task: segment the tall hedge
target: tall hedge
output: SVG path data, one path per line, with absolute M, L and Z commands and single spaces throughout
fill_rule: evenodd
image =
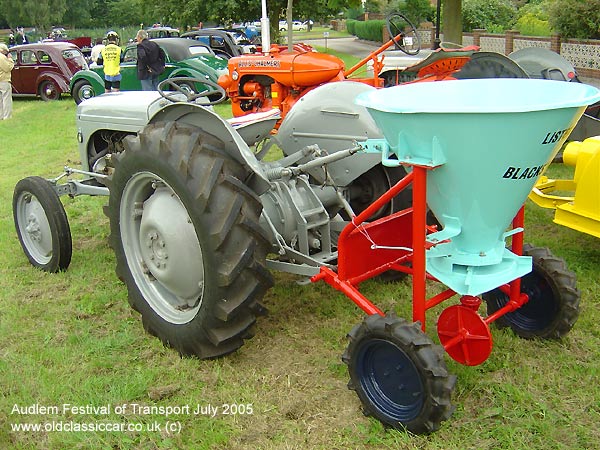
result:
M 370 20 L 368 21 L 346 20 L 346 26 L 349 33 L 361 39 L 379 42 L 383 42 L 383 29 L 386 25 L 386 20 Z
M 356 23 L 360 22 L 354 19 L 347 19 L 346 22 L 346 28 L 349 34 L 354 35 L 356 35 L 355 30 Z

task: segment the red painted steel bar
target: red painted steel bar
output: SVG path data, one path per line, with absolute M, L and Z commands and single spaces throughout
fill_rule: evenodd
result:
M 524 236 L 524 232 L 520 232 L 512 236 L 511 250 L 517 255 L 521 256 L 523 253 Z M 510 284 L 511 289 L 510 294 L 510 301 L 519 301 L 521 292 L 521 279 L 520 277 L 515 280 L 513 280 Z M 513 220 L 513 229 L 518 228 L 524 228 L 524 205 L 523 205 Z
M 396 184 L 359 214 L 352 219 L 353 228 L 348 225 L 344 227 L 338 239 L 338 251 L 344 248 L 344 242 L 348 239 L 348 235 L 361 224 L 370 218 L 378 210 L 389 202 L 412 182 L 414 176 L 412 171 L 399 181 Z M 343 267 L 339 267 L 338 271 L 340 278 L 344 279 L 348 278 Z
M 390 40 L 385 44 L 375 51 L 370 54 L 366 57 L 360 61 L 351 68 L 344 72 L 344 76 L 346 78 L 356 71 L 359 67 L 360 68 L 370 60 L 374 58 L 386 50 L 390 47 L 394 45 L 394 40 Z M 395 39 L 401 39 L 401 33 Z M 373 74 L 376 78 L 377 73 Z
M 388 203 L 412 181 L 414 177 L 413 171 L 399 181 L 385 193 L 353 219 L 353 225 L 357 226 L 369 219 L 375 212 Z M 349 227 L 345 227 L 340 234 L 340 238 L 345 238 L 346 235 L 352 231 Z
M 323 279 L 331 286 L 343 293 L 355 303 L 360 308 L 366 313 L 370 315 L 378 314 L 384 316 L 385 314 L 364 296 L 353 286 L 349 283 L 340 279 L 334 271 L 324 266 L 322 266 L 319 273 L 311 278 L 312 283 Z
M 456 295 L 456 292 L 451 289 L 448 289 L 427 300 L 425 304 L 425 308 L 426 310 L 432 308 Z
M 412 242 L 413 254 L 413 322 L 419 321 L 424 332 L 426 327 L 425 320 L 426 270 L 426 215 L 427 211 L 426 196 L 426 190 L 427 168 L 418 166 L 413 166 L 412 174 L 414 174 L 413 187 L 413 238 Z
M 484 319 L 485 322 L 489 324 L 505 314 L 512 312 L 524 305 L 529 299 L 528 295 L 521 292 L 521 278 L 517 278 L 507 285 L 500 286 L 500 288 L 505 294 L 509 295 L 509 300 L 506 305 Z M 521 232 L 512 236 L 511 251 L 517 255 L 521 256 L 523 254 L 524 234 L 525 233 Z M 524 206 L 522 206 L 513 220 L 513 228 L 524 228 Z
M 351 285 L 356 285 L 364 281 L 372 278 L 385 272 L 389 270 L 395 270 L 396 267 L 400 268 L 405 267 L 400 264 L 405 261 L 410 261 L 412 254 L 407 255 L 403 256 L 394 261 L 384 265 L 380 267 L 376 270 L 368 271 L 359 276 L 353 277 L 347 280 Z M 412 269 L 409 270 L 411 271 L 406 273 L 412 273 Z M 399 271 L 404 271 L 402 270 L 396 270 Z

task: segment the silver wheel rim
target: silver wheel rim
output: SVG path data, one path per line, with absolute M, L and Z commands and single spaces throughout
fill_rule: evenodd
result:
M 86 84 L 86 85 L 82 86 L 80 90 L 79 91 L 79 97 L 81 100 L 85 100 L 91 98 L 95 96 L 95 93 L 92 87 L 92 86 Z
M 149 172 L 140 172 L 133 175 L 126 184 L 122 194 L 119 214 L 121 239 L 126 260 L 130 271 L 141 294 L 153 310 L 166 321 L 176 324 L 188 323 L 195 317 L 201 305 L 204 288 L 204 268 L 202 250 L 193 224 L 184 205 L 171 187 L 159 177 Z
M 44 93 L 47 99 L 53 99 L 57 97 L 58 88 L 55 84 L 51 82 L 47 82 L 43 87 Z
M 32 194 L 28 192 L 24 192 L 19 195 L 17 202 L 17 220 L 22 240 L 30 255 L 35 261 L 41 265 L 48 264 L 52 258 L 52 237 L 51 228 L 46 213 L 38 199 Z

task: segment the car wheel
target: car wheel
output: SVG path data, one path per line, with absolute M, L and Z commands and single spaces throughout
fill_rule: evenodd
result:
M 61 92 L 58 86 L 54 81 L 50 80 L 46 80 L 41 83 L 38 91 L 41 98 L 45 101 L 57 100 L 60 98 Z
M 79 105 L 82 101 L 96 96 L 96 92 L 92 86 L 88 81 L 84 80 L 80 80 L 75 83 L 71 94 L 76 104 Z

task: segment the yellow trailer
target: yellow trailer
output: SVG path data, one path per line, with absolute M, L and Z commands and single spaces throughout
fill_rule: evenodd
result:
M 564 148 L 563 159 L 564 164 L 575 167 L 573 179 L 552 179 L 546 176 L 541 177 L 529 196 L 532 201 L 543 208 L 555 209 L 554 223 L 559 224 L 600 238 L 600 136 L 587 138 L 583 142 L 575 141 L 571 142 Z

